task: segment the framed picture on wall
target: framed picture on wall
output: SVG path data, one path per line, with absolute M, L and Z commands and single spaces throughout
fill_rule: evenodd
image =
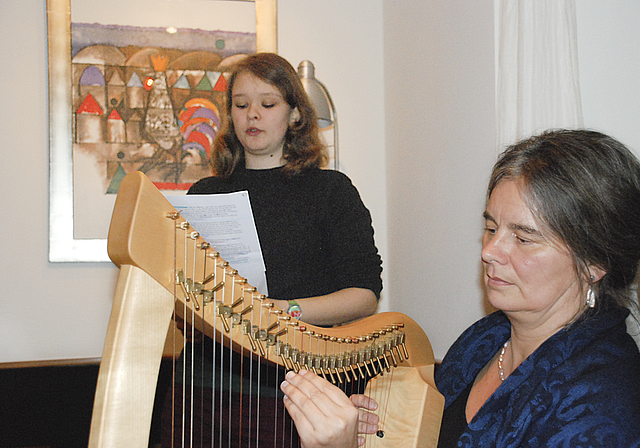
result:
M 219 128 L 228 70 L 240 57 L 259 51 L 276 51 L 276 0 L 235 1 L 217 0 L 115 0 L 99 3 L 88 0 L 47 0 L 49 75 L 50 156 L 50 211 L 49 260 L 53 262 L 95 262 L 108 261 L 106 237 L 119 182 L 129 171 L 142 170 L 160 189 L 172 194 L 184 193 L 193 182 L 210 174 L 208 160 L 212 142 Z

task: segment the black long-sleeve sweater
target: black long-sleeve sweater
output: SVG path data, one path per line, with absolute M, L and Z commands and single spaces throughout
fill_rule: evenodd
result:
M 378 298 L 382 288 L 381 273 L 381 260 L 374 242 L 370 213 L 363 203 L 357 190 L 345 174 L 335 171 L 315 169 L 293 176 L 285 176 L 280 168 L 261 170 L 238 169 L 227 180 L 214 177 L 202 179 L 191 187 L 188 194 L 209 194 L 248 191 L 266 268 L 267 283 L 270 297 L 276 299 L 296 299 L 326 294 L 349 287 L 358 287 L 372 290 Z

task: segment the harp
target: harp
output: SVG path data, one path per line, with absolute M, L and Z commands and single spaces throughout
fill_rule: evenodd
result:
M 148 443 L 158 371 L 170 321 L 175 314 L 235 351 L 254 354 L 264 361 L 278 364 L 288 369 L 308 368 L 334 382 L 353 381 L 368 372 L 374 378 L 369 382 L 366 393 L 372 396 L 386 412 L 380 419 L 384 437 L 368 436 L 367 446 L 436 446 L 444 400 L 433 384 L 433 353 L 428 339 L 418 324 L 402 313 L 380 313 L 354 323 L 334 328 L 313 327 L 291 317 L 271 304 L 198 235 L 142 173 L 133 171 L 123 179 L 115 205 L 108 238 L 109 257 L 120 269 L 100 367 L 91 425 L 89 447 L 96 448 L 147 447 Z

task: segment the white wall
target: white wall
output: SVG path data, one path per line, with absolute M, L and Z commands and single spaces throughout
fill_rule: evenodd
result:
M 437 358 L 441 358 L 461 331 L 484 314 L 484 304 L 480 280 L 480 245 L 485 186 L 495 157 L 494 54 L 493 0 L 400 0 L 396 1 L 384 0 L 384 41 L 388 209 L 390 307 L 414 318 L 429 336 Z
M 636 0 L 616 0 L 605 2 L 594 0 L 576 0 L 578 32 L 578 50 L 580 65 L 580 83 L 585 127 L 596 129 L 614 136 L 627 145 L 640 157 L 640 29 L 638 25 L 640 18 L 640 3 Z

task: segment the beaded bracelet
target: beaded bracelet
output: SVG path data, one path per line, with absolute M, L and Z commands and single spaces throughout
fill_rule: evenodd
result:
M 295 318 L 300 318 L 302 314 L 301 308 L 295 300 L 288 300 L 289 305 L 286 313 Z

